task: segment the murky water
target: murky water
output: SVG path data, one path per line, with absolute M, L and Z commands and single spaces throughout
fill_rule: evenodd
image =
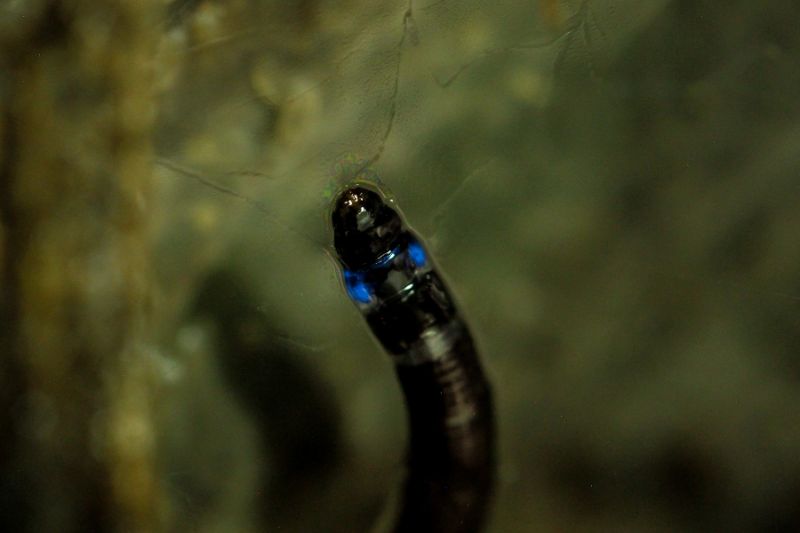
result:
M 365 161 L 394 196 L 411 224 L 426 238 L 474 330 L 497 395 L 500 430 L 500 482 L 491 531 L 749 529 L 796 526 L 800 436 L 797 350 L 800 345 L 799 205 L 800 195 L 797 85 L 800 80 L 797 10 L 790 2 L 562 1 L 298 2 L 290 8 L 281 2 L 173 1 L 154 63 L 159 70 L 155 228 L 160 295 L 157 304 L 159 341 L 152 351 L 165 384 L 159 425 L 162 460 L 175 530 L 355 531 L 375 523 L 401 473 L 405 431 L 401 400 L 388 362 L 345 296 L 329 256 L 329 196 L 355 161 Z M 220 342 L 220 330 L 242 326 L 228 316 L 253 326 L 252 345 Z

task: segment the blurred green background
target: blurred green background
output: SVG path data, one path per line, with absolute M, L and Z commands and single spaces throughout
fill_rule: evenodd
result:
M 800 531 L 800 6 L 787 0 L 713 2 L 680 0 L 447 0 L 420 2 L 217 0 L 110 2 L 36 0 L 0 5 L 0 180 L 1 348 L 0 520 L 7 531 L 365 531 L 380 525 L 402 477 L 406 417 L 391 365 L 344 294 L 329 251 L 329 192 L 346 180 L 348 162 L 366 159 L 412 225 L 423 236 L 474 330 L 496 397 L 499 426 L 499 480 L 490 531 Z

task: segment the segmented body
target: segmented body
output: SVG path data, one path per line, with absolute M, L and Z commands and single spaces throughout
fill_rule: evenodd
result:
M 400 513 L 395 523 L 395 531 L 467 532 L 480 530 L 484 524 L 492 490 L 494 466 L 494 426 L 491 393 L 468 328 L 420 240 L 378 192 L 361 186 L 345 189 L 337 198 L 332 215 L 335 245 L 347 293 L 363 315 L 376 338 L 392 357 L 408 409 L 410 436 L 407 476 Z

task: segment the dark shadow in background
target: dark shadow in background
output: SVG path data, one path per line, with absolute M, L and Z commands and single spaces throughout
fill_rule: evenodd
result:
M 325 484 L 343 461 L 341 414 L 332 390 L 288 341 L 282 341 L 270 327 L 269 319 L 254 303 L 250 292 L 230 273 L 219 271 L 209 276 L 201 288 L 195 301 L 193 315 L 212 320 L 217 337 L 219 366 L 230 388 L 252 418 L 260 435 L 262 448 L 268 456 L 265 461 L 269 469 L 269 476 L 261 474 L 263 490 L 259 490 L 259 511 L 264 522 L 269 523 L 273 517 L 293 512 L 291 506 L 308 490 Z

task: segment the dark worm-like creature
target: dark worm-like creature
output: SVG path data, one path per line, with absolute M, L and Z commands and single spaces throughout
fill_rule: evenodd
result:
M 494 422 L 490 387 L 484 375 L 472 337 L 449 292 L 418 237 L 407 226 L 398 212 L 382 194 L 368 186 L 359 184 L 346 188 L 336 197 L 331 217 L 334 235 L 334 245 L 347 292 L 366 320 L 372 332 L 392 358 L 407 407 L 410 431 L 407 473 L 399 512 L 393 529 L 397 532 L 426 532 L 461 533 L 480 531 L 485 524 L 494 480 Z

